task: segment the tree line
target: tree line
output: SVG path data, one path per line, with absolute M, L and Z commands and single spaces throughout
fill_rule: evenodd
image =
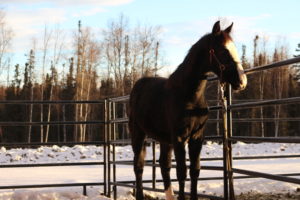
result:
M 163 53 L 159 36 L 160 27 L 144 25 L 130 26 L 127 18 L 121 14 L 117 19 L 110 21 L 107 28 L 101 32 L 101 37 L 96 37 L 92 29 L 83 26 L 79 20 L 77 31 L 73 33 L 72 45 L 66 46 L 64 41 L 63 32 L 59 27 L 52 29 L 45 26 L 41 48 L 37 49 L 35 42 L 28 53 L 26 64 L 15 64 L 13 77 L 8 76 L 7 84 L 2 84 L 0 90 L 0 99 L 5 101 L 18 100 L 41 101 L 73 100 L 78 101 L 100 100 L 105 98 L 125 95 L 129 94 L 134 83 L 140 78 L 146 76 L 157 76 L 157 71 L 164 66 Z M 104 113 L 103 104 L 0 104 L 0 122 L 70 122 L 70 124 L 56 125 L 46 124 L 42 125 L 14 126 L 0 126 L 0 142 L 60 142 L 77 141 L 81 142 L 88 141 L 103 140 L 104 126 L 100 124 L 74 124 L 73 121 L 81 121 L 85 122 L 99 120 L 103 120 Z M 233 118 L 243 118 L 260 119 L 265 121 L 234 123 L 234 135 L 265 136 L 299 136 L 300 125 L 299 121 L 281 121 L 280 118 L 286 118 L 299 117 L 300 106 L 299 105 L 280 105 L 263 108 L 255 108 L 234 112 Z M 246 100 L 259 100 L 300 96 L 300 88 L 299 65 L 294 65 L 261 72 L 248 77 L 248 88 L 243 92 L 234 94 L 234 100 L 238 102 Z M 246 53 L 247 48 L 243 45 L 242 63 L 245 68 L 250 68 L 282 60 L 288 58 L 288 48 L 284 45 L 278 45 L 271 51 L 266 50 L 266 41 L 255 35 L 253 42 L 253 53 L 251 58 L 247 58 Z M 7 31 L 0 32 L 0 49 L 4 49 L 0 57 L 1 71 L 10 70 L 8 60 L 5 61 L 5 50 L 12 39 L 11 31 L 6 25 L 0 15 L 0 28 Z M 216 83 L 209 83 L 206 94 L 210 105 L 216 105 L 220 96 L 219 89 Z M 221 125 L 217 122 L 207 124 L 206 134 L 211 135 L 220 134 Z M 117 125 L 117 138 L 130 137 L 127 132 L 126 125 Z M 118 104 L 116 116 L 122 117 L 126 115 L 125 104 Z M 210 113 L 211 118 L 220 119 L 220 113 Z M 296 48 L 299 52 L 300 45 Z

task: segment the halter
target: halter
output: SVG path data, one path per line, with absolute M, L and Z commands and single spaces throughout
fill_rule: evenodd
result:
M 223 81 L 223 74 L 225 70 L 225 65 L 221 63 L 217 56 L 216 57 L 214 49 L 210 49 L 209 51 L 210 57 L 210 64 L 212 64 L 212 60 L 214 57 L 214 59 L 218 64 L 218 65 L 220 72 L 220 81 L 221 97 L 221 101 L 223 109 L 223 110 L 226 109 L 224 110 L 228 109 L 225 107 L 227 107 L 225 102 L 226 100 L 226 98 L 224 94 L 225 88 L 225 83 Z
M 218 64 L 218 66 L 220 70 L 220 78 L 222 82 L 223 80 L 223 73 L 225 70 L 225 65 L 220 62 L 220 61 L 215 54 L 215 53 L 214 49 L 210 49 L 209 51 L 210 57 L 210 64 L 212 64 L 212 60 L 214 57 L 214 59 Z

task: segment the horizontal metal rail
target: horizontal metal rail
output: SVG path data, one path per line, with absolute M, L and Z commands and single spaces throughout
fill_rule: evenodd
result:
M 18 121 L 14 122 L 15 121 L 5 122 L 0 122 L 0 126 L 26 126 L 31 125 L 35 126 L 44 125 L 67 125 L 84 124 L 103 124 L 107 123 L 103 120 L 96 120 L 94 121 L 60 121 L 38 122 L 22 122 Z
M 269 106 L 283 104 L 289 104 L 300 103 L 300 97 L 293 97 L 289 98 L 278 99 L 270 100 L 265 100 L 254 102 L 241 103 L 237 104 L 233 104 L 229 106 L 228 105 L 228 109 L 236 109 L 247 108 L 251 108 L 261 106 Z
M 17 122 L 12 121 L 6 122 L 0 122 L 0 126 L 26 126 L 31 125 L 35 126 L 44 125 L 69 125 L 84 124 L 91 125 L 96 124 L 115 123 L 128 123 L 128 118 L 119 118 L 115 119 L 110 121 L 111 122 L 107 122 L 104 120 L 84 121 L 59 121 L 39 122 L 23 122 L 15 121 Z M 300 118 L 245 118 L 243 119 L 233 119 L 233 122 L 265 122 L 284 121 L 300 121 Z M 215 119 L 208 119 L 209 124 L 210 123 L 221 122 L 223 121 L 220 119 L 219 120 Z
M 251 74 L 266 70 L 268 70 L 274 68 L 285 66 L 293 64 L 300 62 L 300 57 L 298 56 L 299 57 L 292 58 L 285 60 L 276 62 L 262 66 L 255 67 L 248 69 L 245 70 L 246 75 L 247 74 Z M 208 77 L 207 81 L 213 81 L 218 80 L 218 77 L 216 76 L 215 76 Z
M 108 141 L 109 144 L 124 145 L 131 145 L 131 140 L 129 139 L 123 139 L 119 140 L 114 140 Z M 222 136 L 206 136 L 205 135 L 204 140 L 213 141 L 220 141 L 222 140 Z M 149 138 L 145 141 L 150 144 L 150 143 L 156 141 L 150 138 Z
M 214 106 L 210 106 L 208 107 L 209 111 L 214 111 L 221 110 L 224 108 L 222 106 L 218 105 Z
M 38 188 L 57 187 L 61 187 L 84 186 L 84 185 L 87 186 L 104 185 L 104 183 L 102 182 L 88 182 L 84 183 L 77 183 L 55 184 L 44 184 L 28 185 L 18 185 L 4 186 L 0 186 L 0 189 L 14 189 L 31 188 Z
M 0 189 L 16 189 L 33 188 L 41 188 L 64 187 L 83 187 L 83 195 L 87 195 L 87 186 L 103 186 L 106 184 L 103 182 L 88 182 L 84 183 L 74 183 L 56 184 L 45 184 L 27 185 L 16 185 L 4 186 L 0 186 Z
M 0 104 L 35 104 L 101 104 L 105 102 L 105 100 L 50 100 L 52 101 L 48 100 L 0 100 Z
M 223 177 L 221 176 L 215 176 L 213 177 L 201 177 L 197 179 L 200 181 L 204 181 L 204 180 L 208 181 L 215 180 L 223 180 Z M 232 178 L 237 179 L 244 179 L 257 178 L 261 178 L 256 176 L 243 175 L 241 176 L 235 176 Z M 283 174 L 275 174 L 273 175 L 289 177 L 290 176 L 300 176 L 300 173 L 287 173 Z M 133 184 L 135 183 L 135 180 L 128 180 L 126 181 L 118 181 L 118 183 L 122 183 Z M 143 180 L 143 183 L 152 183 L 152 180 Z M 172 183 L 173 182 L 177 182 L 179 180 L 175 179 L 170 179 Z M 163 180 L 161 179 L 157 179 L 156 182 L 163 182 Z M 186 181 L 190 181 L 189 177 L 188 179 L 187 177 Z
M 124 96 L 116 97 L 112 98 L 109 98 L 109 101 L 117 103 L 120 102 L 128 101 L 130 96 L 128 95 Z
M 244 70 L 246 74 L 250 74 L 262 71 L 267 70 L 274 68 L 285 66 L 293 64 L 300 62 L 300 57 L 298 56 L 299 57 L 292 58 L 285 60 L 276 62 L 262 66 L 252 68 Z
M 233 160 L 257 160 L 270 159 L 287 158 L 300 158 L 300 154 L 296 154 L 294 155 L 280 155 L 274 156 L 276 155 L 257 156 L 247 156 L 233 157 Z M 131 160 L 123 160 L 121 161 L 111 161 L 112 164 L 125 165 L 133 165 L 133 161 Z M 224 159 L 221 157 L 210 157 L 208 158 L 200 158 L 200 161 L 220 161 Z M 145 165 L 148 166 L 160 166 L 157 164 L 153 164 L 153 160 L 145 160 Z M 172 162 L 175 162 L 175 159 L 172 159 Z M 189 162 L 189 158 L 185 161 Z M 202 165 L 201 168 L 203 167 Z
M 284 122 L 288 121 L 291 122 L 300 121 L 300 118 L 298 117 L 294 117 L 296 118 L 238 118 L 240 119 L 236 118 L 233 118 L 232 121 L 235 122 L 273 122 L 277 121 Z M 214 119 L 208 119 L 208 122 L 222 122 L 222 120 Z
M 254 176 L 258 178 L 264 178 L 274 180 L 286 182 L 298 184 L 300 184 L 300 179 L 290 177 L 286 177 L 277 175 L 270 174 L 259 172 L 248 170 L 233 168 L 232 169 L 232 170 L 234 173 L 250 175 L 250 176 Z
M 129 119 L 126 117 L 122 118 L 118 118 L 110 120 L 109 123 L 128 123 Z
M 300 119 L 299 117 L 295 117 L 293 118 L 233 118 L 232 121 L 235 122 L 266 122 L 283 121 L 300 121 Z M 128 123 L 129 118 L 117 118 L 115 119 L 110 121 L 110 123 Z M 208 119 L 208 121 L 206 122 L 211 123 L 221 122 L 224 120 L 220 119 Z M 1 122 L 0 124 L 1 126 Z
M 300 143 L 300 137 L 266 137 L 262 138 L 260 137 L 256 137 L 250 136 L 252 137 L 238 136 L 233 136 L 229 138 L 228 139 L 228 140 L 233 141 L 251 142 L 255 142 L 259 143 L 263 142 L 272 143 Z
M 19 168 L 36 167 L 54 167 L 71 166 L 78 166 L 95 165 L 104 165 L 104 162 L 72 162 L 73 163 L 69 162 L 71 163 L 50 163 L 32 164 L 6 164 L 0 165 L 0 168 Z
M 13 148 L 14 147 L 26 147 L 47 146 L 54 146 L 52 145 L 61 146 L 66 146 L 83 145 L 103 145 L 107 144 L 103 141 L 94 141 L 92 142 L 55 142 L 39 143 L 35 142 L 31 143 L 0 143 L 0 146 Z

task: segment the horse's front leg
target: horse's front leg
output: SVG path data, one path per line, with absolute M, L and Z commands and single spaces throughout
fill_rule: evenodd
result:
M 162 143 L 160 145 L 160 156 L 159 160 L 161 171 L 161 172 L 163 179 L 165 192 L 166 196 L 166 200 L 174 200 L 174 195 L 171 183 L 170 174 L 171 166 L 172 162 L 172 149 L 171 145 Z
M 177 177 L 179 185 L 179 193 L 178 200 L 184 200 L 184 191 L 186 175 L 187 168 L 186 165 L 185 145 L 184 142 L 180 142 L 176 141 L 174 145 L 174 150 L 176 162 L 176 169 Z
M 192 137 L 189 141 L 189 151 L 190 165 L 190 169 L 191 187 L 191 196 L 190 200 L 197 200 L 197 183 L 200 171 L 200 154 L 202 147 L 202 139 L 192 139 Z

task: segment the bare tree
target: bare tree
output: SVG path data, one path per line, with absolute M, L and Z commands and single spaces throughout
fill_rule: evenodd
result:
M 252 67 L 257 67 L 258 63 L 258 58 L 257 54 L 258 48 L 257 49 L 259 37 L 260 36 L 256 35 L 253 41 L 253 63 Z M 251 126 L 251 136 L 256 136 L 258 131 L 257 131 L 259 127 L 255 126 L 257 125 L 253 123 Z M 257 108 L 252 108 L 251 111 L 251 118 L 256 118 L 257 116 Z M 256 83 L 256 79 L 254 77 L 253 82 L 254 80 L 257 85 L 259 83 Z M 253 95 L 257 94 L 255 93 L 252 95 L 256 98 L 257 97 Z M 249 79 L 249 81 L 253 81 L 251 80 Z
M 5 15 L 4 11 L 0 9 L 0 74 L 2 73 L 3 69 L 9 65 L 9 59 L 7 55 L 7 53 L 11 45 L 12 40 L 13 36 L 13 32 L 11 28 L 7 26 L 5 19 Z
M 264 37 L 262 43 L 262 49 L 258 57 L 258 65 L 262 66 L 268 63 L 267 53 L 266 49 L 267 41 L 266 37 Z M 263 71 L 260 72 L 259 83 L 259 92 L 260 90 L 259 96 L 260 100 L 263 100 L 264 98 L 264 86 L 265 72 Z M 261 123 L 260 121 L 261 131 L 261 136 L 264 137 L 265 137 L 265 129 L 263 120 L 264 116 L 264 112 L 263 107 L 260 107 L 260 115 Z
M 130 28 L 128 19 L 121 14 L 118 19 L 110 22 L 108 28 L 103 32 L 104 36 L 103 45 L 105 52 L 103 55 L 103 62 L 106 66 L 107 71 L 107 80 L 114 80 L 115 95 L 125 95 L 129 93 L 135 81 L 142 76 L 157 76 L 157 71 L 161 68 L 162 58 L 160 48 L 160 43 L 158 38 L 160 30 L 160 27 L 156 27 L 144 25 L 145 26 L 138 25 L 134 28 Z M 122 116 L 126 118 L 126 105 L 123 103 L 122 110 Z M 122 137 L 125 137 L 126 126 L 124 125 L 121 130 Z
M 114 80 L 115 86 L 118 92 L 118 95 L 123 95 L 123 83 L 124 78 L 128 73 L 128 69 L 130 61 L 130 43 L 129 45 L 130 39 L 128 35 L 129 30 L 128 29 L 128 21 L 122 14 L 117 21 L 112 21 L 109 25 L 108 29 L 104 31 L 104 45 L 106 49 L 105 51 L 106 53 L 104 59 L 107 65 L 107 69 L 108 79 L 111 75 Z
M 41 98 L 42 102 L 44 100 L 45 74 L 45 70 L 46 60 L 48 55 L 49 47 L 49 43 L 51 38 L 52 32 L 47 26 L 48 25 L 45 25 L 44 30 L 43 40 L 42 53 L 42 74 L 41 91 Z M 40 121 L 43 122 L 44 120 L 44 106 L 42 103 L 40 106 Z M 44 127 L 42 124 L 40 127 L 40 141 L 43 142 L 44 142 Z
M 85 51 L 86 53 L 85 61 L 86 63 L 86 72 L 88 77 L 85 84 L 87 86 L 86 89 L 85 100 L 90 100 L 92 85 L 92 81 L 96 79 L 95 75 L 96 67 L 98 66 L 100 55 L 100 49 L 98 43 L 91 38 L 87 38 L 88 42 L 87 43 L 87 47 Z M 82 120 L 86 121 L 88 120 L 88 116 L 90 112 L 90 107 L 92 107 L 88 104 L 85 104 L 84 117 L 84 119 Z M 83 132 L 82 136 L 81 141 L 85 141 L 87 131 L 86 127 L 88 126 L 85 124 L 83 126 Z
M 78 26 L 78 32 L 76 36 L 75 34 L 77 50 L 76 55 L 77 59 L 76 68 L 76 89 L 75 100 L 90 100 L 91 92 L 92 81 L 96 78 L 95 74 L 96 68 L 99 64 L 100 54 L 100 48 L 99 44 L 94 37 L 90 28 L 82 29 L 80 20 Z M 75 121 L 87 121 L 90 111 L 90 105 L 86 104 L 85 105 L 81 104 L 76 104 L 75 113 Z M 86 124 L 80 124 L 76 126 L 74 135 L 75 139 L 81 141 L 81 142 L 85 141 L 87 129 L 86 128 Z
M 32 49 L 29 54 L 28 63 L 26 63 L 26 67 L 25 65 L 28 75 L 28 81 L 26 85 L 27 89 L 28 87 L 29 97 L 32 102 L 33 100 L 34 92 L 33 87 L 34 89 L 34 80 L 35 80 L 34 76 L 35 58 L 35 51 Z M 29 107 L 29 123 L 33 122 L 32 121 L 33 113 L 33 104 L 30 104 Z M 27 142 L 30 143 L 31 141 L 32 130 L 32 126 L 31 123 L 28 127 L 28 133 Z M 34 50 L 35 48 L 35 41 L 34 43 Z
M 253 67 L 256 67 L 258 65 L 257 60 L 258 60 L 257 57 L 257 48 L 259 37 L 260 36 L 256 35 L 253 41 L 254 42 L 253 45 L 254 43 L 253 58 Z
M 139 25 L 132 29 L 130 29 L 128 20 L 121 14 L 116 21 L 112 21 L 104 32 L 104 36 L 103 47 L 105 48 L 104 61 L 107 67 L 107 78 L 113 78 L 115 87 L 117 91 L 117 95 L 123 95 L 128 94 L 133 84 L 139 77 L 144 76 L 155 75 L 160 68 L 162 55 L 160 57 L 160 45 L 158 37 L 160 31 L 160 27 L 144 26 Z
M 274 94 L 275 98 L 279 99 L 283 97 L 285 91 L 287 91 L 289 77 L 289 73 L 288 68 L 284 67 L 280 67 L 282 68 L 278 68 L 274 69 L 273 74 L 273 84 Z M 275 62 L 286 59 L 287 59 L 288 52 L 287 54 L 287 48 L 284 46 L 280 46 L 276 48 L 275 48 L 273 56 L 273 62 Z M 275 105 L 274 108 L 275 128 L 275 137 L 279 137 L 279 120 L 281 113 L 281 105 Z
M 61 59 L 62 55 L 62 51 L 65 43 L 64 42 L 64 36 L 63 31 L 59 28 L 58 24 L 55 29 L 52 31 L 51 32 L 51 37 L 49 36 L 50 41 L 52 38 L 53 42 L 51 64 L 50 68 L 51 74 L 51 79 L 49 99 L 50 101 L 53 100 L 54 91 L 54 86 L 57 85 L 57 66 L 59 63 Z M 47 115 L 47 122 L 50 122 L 51 118 L 51 104 L 48 104 Z M 46 143 L 47 141 L 48 143 L 50 126 L 48 123 L 46 127 L 45 138 L 44 137 Z M 53 38 L 52 36 L 53 34 Z

